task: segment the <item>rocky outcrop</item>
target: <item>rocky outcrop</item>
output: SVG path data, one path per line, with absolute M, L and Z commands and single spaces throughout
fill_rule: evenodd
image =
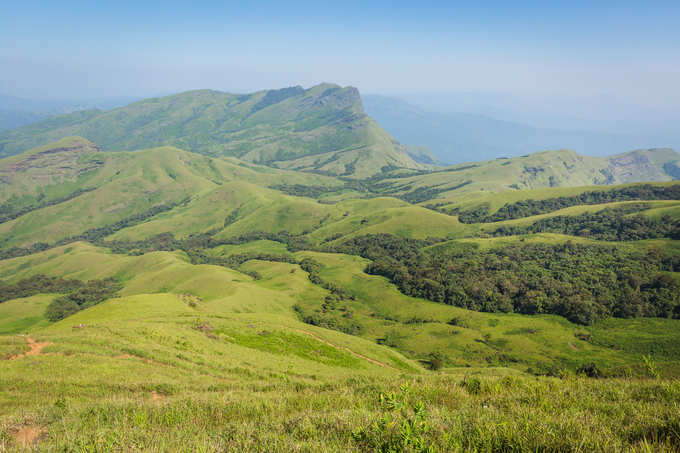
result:
M 10 184 L 20 175 L 24 178 L 29 173 L 32 180 L 39 185 L 46 185 L 67 180 L 74 180 L 83 174 L 98 168 L 104 163 L 104 159 L 91 155 L 95 153 L 100 153 L 101 149 L 95 144 L 81 137 L 69 137 L 52 144 L 0 161 L 0 183 Z

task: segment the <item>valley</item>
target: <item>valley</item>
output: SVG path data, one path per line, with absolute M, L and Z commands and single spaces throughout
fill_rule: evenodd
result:
M 0 238 L 0 450 L 147 451 L 556 451 L 674 451 L 679 448 L 680 356 L 680 154 L 670 149 L 638 150 L 601 159 L 563 150 L 444 167 L 419 161 L 364 113 L 357 89 L 326 84 L 306 89 L 295 87 L 240 95 L 204 90 L 145 100 L 113 110 L 74 112 L 0 133 Z

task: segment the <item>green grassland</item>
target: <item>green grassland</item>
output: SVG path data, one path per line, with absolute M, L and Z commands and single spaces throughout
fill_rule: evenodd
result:
M 641 200 L 579 205 L 499 222 L 463 224 L 455 213 L 438 212 L 429 202 L 464 211 L 486 205 L 492 214 L 507 204 L 524 200 L 545 200 L 622 187 L 597 186 L 511 190 L 501 178 L 517 178 L 530 188 L 549 184 L 540 170 L 536 180 L 523 179 L 510 169 L 534 165 L 535 156 L 434 173 L 392 169 L 383 173 L 398 177 L 360 181 L 301 171 L 324 166 L 306 156 L 276 161 L 280 168 L 196 154 L 165 146 L 132 152 L 102 152 L 86 139 L 74 137 L 0 161 L 0 198 L 7 220 L 0 223 L 0 279 L 7 286 L 38 275 L 88 281 L 112 278 L 122 285 L 115 296 L 52 324 L 44 312 L 61 294 L 38 293 L 0 303 L 0 451 L 328 451 L 677 451 L 680 447 L 680 386 L 680 318 L 603 318 L 583 326 L 552 314 L 485 313 L 405 295 L 387 278 L 366 273 L 369 259 L 338 252 L 346 241 L 372 234 L 391 234 L 402 240 L 423 240 L 423 257 L 475 246 L 480 251 L 526 244 L 605 246 L 632 253 L 661 250 L 672 258 L 680 252 L 680 241 L 667 236 L 631 241 L 607 241 L 558 233 L 518 234 L 490 238 L 499 227 L 527 226 L 542 220 L 638 205 Z M 250 100 L 224 99 L 233 108 L 259 109 L 245 120 L 254 130 L 264 131 L 273 118 L 295 108 L 295 95 L 260 93 Z M 655 198 L 631 214 L 659 220 L 680 218 L 680 201 Z M 599 182 L 570 175 L 580 156 L 571 153 L 539 154 L 540 165 L 549 165 L 553 157 L 567 161 L 557 165 L 565 185 Z M 162 233 L 172 233 L 176 247 L 138 246 Z M 450 192 L 443 180 L 464 174 L 476 181 Z M 661 151 L 645 154 L 652 163 L 661 165 L 673 156 Z M 424 180 L 423 200 L 410 197 Z M 32 249 L 12 249 L 44 242 L 48 245 Z M 252 153 L 252 161 L 275 164 Z M 602 169 L 590 161 L 593 176 Z M 679 281 L 678 272 L 663 272 Z
M 24 214 L 0 224 L 0 242 L 4 248 L 16 246 L 25 247 L 38 242 L 54 243 L 81 234 L 89 229 L 105 227 L 164 206 L 172 209 L 154 214 L 150 221 L 111 232 L 115 239 L 137 239 L 168 231 L 178 236 L 220 230 L 219 237 L 230 237 L 254 231 L 278 232 L 287 231 L 293 234 L 307 234 L 315 242 L 334 241 L 341 236 L 382 232 L 412 237 L 458 237 L 479 234 L 481 226 L 458 223 L 457 218 L 390 198 L 342 199 L 347 192 L 343 181 L 336 178 L 251 165 L 236 160 L 214 159 L 166 147 L 128 153 L 100 153 L 91 142 L 75 137 L 60 143 L 1 160 L 0 168 L 14 168 L 9 184 L 1 184 L 0 196 L 4 197 L 3 207 Z M 589 190 L 608 190 L 602 186 L 594 188 L 561 188 L 526 191 L 506 191 L 496 196 L 473 194 L 458 197 L 444 208 L 472 209 L 480 205 L 489 205 L 491 213 L 505 204 L 525 199 L 541 199 L 573 195 Z M 329 191 L 319 199 L 287 195 L 271 188 L 282 184 L 324 188 Z M 35 177 L 50 162 L 62 170 L 59 179 Z M 671 204 L 665 205 L 655 201 L 653 217 L 676 212 Z M 581 206 L 563 212 L 570 215 L 598 208 Z M 372 189 L 390 193 L 391 187 L 377 186 Z M 78 189 L 85 190 L 72 198 L 61 200 Z M 328 201 L 334 192 L 339 201 Z M 484 230 L 502 225 L 483 225 Z M 66 148 L 59 153 L 53 150 Z M 379 195 L 370 192 L 363 195 Z
M 260 198 L 257 192 L 272 193 L 263 186 L 285 183 L 335 186 L 340 183 L 328 177 L 276 170 L 229 161 L 212 159 L 173 148 L 159 148 L 131 153 L 109 153 L 81 154 L 79 158 L 94 156 L 101 162 L 96 168 L 78 176 L 78 168 L 64 174 L 64 181 L 56 182 L 35 177 L 32 157 L 41 152 L 51 158 L 57 143 L 46 149 L 35 150 L 0 161 L 0 165 L 9 166 L 7 161 L 23 163 L 21 171 L 13 171 L 13 177 L 9 184 L 2 184 L 5 203 L 18 194 L 30 194 L 31 198 L 25 200 L 19 199 L 13 202 L 19 209 L 31 206 L 31 202 L 40 195 L 47 199 L 59 197 L 77 187 L 85 187 L 88 191 L 63 202 L 46 206 L 38 206 L 19 217 L 0 224 L 0 239 L 5 247 L 29 245 L 49 238 L 51 243 L 79 234 L 89 229 L 110 225 L 135 215 L 142 214 L 157 206 L 199 199 L 206 204 L 202 208 L 214 212 L 217 204 L 221 218 L 213 220 L 222 226 L 228 213 L 250 200 Z M 199 219 L 209 222 L 204 212 L 190 212 L 192 221 Z M 213 228 L 212 223 L 206 223 L 206 228 Z M 83 139 L 73 139 L 82 144 Z
M 353 336 L 301 323 L 291 309 L 293 303 L 321 298 L 327 291 L 311 283 L 298 265 L 251 260 L 242 266 L 263 273 L 257 282 L 238 272 L 214 266 L 190 266 L 179 253 L 158 252 L 136 257 L 113 255 L 87 244 L 77 243 L 64 248 L 4 262 L 2 277 L 20 278 L 34 272 L 96 279 L 126 270 L 122 295 L 51 325 L 35 324 L 28 329 L 33 340 L 48 343 L 39 354 L 6 361 L 0 369 L 0 445 L 3 449 L 94 451 L 238 450 L 243 451 L 369 451 L 391 448 L 396 451 L 502 451 L 513 450 L 674 451 L 677 447 L 679 389 L 675 380 L 627 378 L 608 379 L 528 377 L 521 370 L 481 360 L 501 349 L 529 350 L 528 357 L 619 361 L 665 347 L 664 353 L 652 352 L 659 367 L 678 339 L 661 340 L 658 331 L 677 332 L 677 320 L 619 320 L 592 327 L 590 343 L 573 338 L 575 327 L 557 317 L 481 314 L 403 296 L 382 278 L 361 273 L 362 259 L 349 256 L 299 252 L 325 262 L 323 275 L 357 292 L 356 311 L 384 312 L 407 321 L 411 316 L 458 317 L 460 325 L 420 330 L 400 321 L 381 327 L 399 332 L 395 337 L 409 356 L 421 355 L 412 348 L 444 347 L 443 339 L 454 337 L 459 349 L 450 348 L 473 365 L 457 362 L 434 374 L 389 347 L 375 344 L 370 335 Z M 1 335 L 0 352 L 7 355 L 27 352 L 24 336 Z M 5 313 L 29 301 L 16 300 L 0 304 Z M 262 241 L 249 247 L 272 251 L 272 244 Z M 375 319 L 377 332 L 386 320 L 361 314 L 362 319 Z M 36 296 L 31 303 L 36 306 L 50 296 Z M 633 325 L 639 337 L 629 335 Z
M 451 367 L 488 366 L 503 366 L 525 371 L 545 372 L 554 369 L 574 371 L 582 365 L 593 362 L 606 371 L 636 373 L 642 365 L 642 354 L 655 354 L 655 349 L 629 351 L 610 344 L 606 347 L 578 337 L 579 333 L 597 334 L 599 326 L 576 326 L 555 315 L 531 316 L 497 313 L 480 313 L 403 295 L 383 277 L 367 275 L 362 271 L 368 261 L 354 256 L 313 252 L 296 252 L 296 258 L 311 257 L 322 264 L 322 277 L 350 292 L 356 300 L 342 302 L 343 307 L 362 328 L 358 335 L 373 344 L 384 343 L 415 361 L 426 361 L 431 353 L 442 353 L 446 365 Z M 62 248 L 4 261 L 0 278 L 11 282 L 36 274 L 85 280 L 115 277 L 124 282 L 122 296 L 155 293 L 191 294 L 201 298 L 204 305 L 219 313 L 256 313 L 260 316 L 278 314 L 298 322 L 292 306 L 298 304 L 304 312 L 318 312 L 328 291 L 312 284 L 298 265 L 252 260 L 242 264 L 242 270 L 257 271 L 262 277 L 257 280 L 233 270 L 217 266 L 190 264 L 182 253 L 156 252 L 138 256 L 115 255 L 85 243 L 76 243 Z M 672 344 L 678 341 L 680 320 L 663 320 L 667 329 L 655 329 L 654 320 L 619 320 L 618 322 L 651 327 L 631 329 L 627 341 L 634 343 L 650 335 L 659 343 Z M 212 252 L 216 255 L 238 252 L 282 253 L 280 244 L 269 241 L 250 242 L 246 247 L 222 246 Z M 680 352 L 667 351 L 655 358 L 665 374 L 675 375 Z M 556 241 L 568 239 L 544 235 L 547 240 Z M 436 247 L 455 246 L 454 241 Z M 12 301 L 7 308 L 20 302 Z
M 607 185 L 587 185 L 576 187 L 547 187 L 535 189 L 513 190 L 507 190 L 496 193 L 491 193 L 484 191 L 465 193 L 450 194 L 445 200 L 441 200 L 443 209 L 458 209 L 461 211 L 471 210 L 483 205 L 488 207 L 488 214 L 494 214 L 498 209 L 507 204 L 511 204 L 525 200 L 544 200 L 553 198 L 577 196 L 585 192 L 606 192 L 612 190 L 612 187 Z M 663 182 L 643 183 L 661 187 L 669 187 L 678 183 L 669 181 Z M 616 185 L 617 188 L 634 187 L 642 184 L 639 183 L 624 184 Z M 431 203 L 431 201 L 421 203 L 426 205 Z
M 669 149 L 653 149 L 636 151 L 606 158 L 587 157 L 570 150 L 540 152 L 521 157 L 463 164 L 417 175 L 383 180 L 381 186 L 383 191 L 394 195 L 407 196 L 417 202 L 434 199 L 451 200 L 465 204 L 489 199 L 491 194 L 504 193 L 494 203 L 502 203 L 515 197 L 523 198 L 526 190 L 533 190 L 532 196 L 540 196 L 541 192 L 534 190 L 545 188 L 562 188 L 631 183 L 641 181 L 669 181 L 675 178 L 664 170 L 664 165 L 678 162 L 680 157 L 676 151 Z M 568 195 L 569 189 L 562 189 L 552 194 Z
M 27 332 L 50 324 L 45 317 L 45 309 L 54 296 L 45 294 L 35 296 L 11 300 L 0 304 L 0 335 L 7 335 Z

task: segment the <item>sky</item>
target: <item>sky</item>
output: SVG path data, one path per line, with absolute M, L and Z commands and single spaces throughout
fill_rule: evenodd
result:
M 672 110 L 680 106 L 680 1 L 496 1 L 476 2 L 434 1 L 236 2 L 137 1 L 97 2 L 57 1 L 4 2 L 0 15 L 0 94 L 37 99 L 77 99 L 157 95 L 202 88 L 241 92 L 295 85 L 310 86 L 324 81 L 355 86 L 365 93 L 485 92 L 520 94 L 529 97 L 569 97 L 579 100 L 603 95 L 622 103 Z

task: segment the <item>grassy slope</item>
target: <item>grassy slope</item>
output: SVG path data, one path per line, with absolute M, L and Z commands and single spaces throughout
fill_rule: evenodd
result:
M 451 195 L 448 200 L 439 200 L 444 203 L 443 207 L 448 209 L 453 208 L 458 208 L 462 211 L 473 209 L 481 205 L 488 205 L 489 209 L 489 214 L 492 214 L 504 205 L 513 203 L 524 200 L 541 200 L 553 198 L 576 196 L 584 192 L 599 191 L 608 191 L 614 188 L 619 188 L 633 186 L 641 183 L 631 183 L 612 186 L 595 186 L 591 185 L 578 187 L 549 187 L 526 190 L 509 190 L 498 193 L 489 193 L 484 191 L 468 193 L 463 192 Z M 642 184 L 650 184 L 660 186 L 670 186 L 678 183 L 677 182 L 646 182 Z M 428 205 L 432 201 L 423 203 Z
M 299 87 L 253 93 L 249 95 L 237 95 L 208 90 L 198 90 L 160 98 L 149 99 L 109 111 L 78 112 L 53 118 L 0 134 L 0 155 L 10 155 L 57 140 L 66 135 L 80 135 L 98 143 L 104 150 L 127 151 L 168 145 L 212 156 L 237 156 L 249 161 L 300 169 L 311 169 L 340 174 L 348 173 L 362 178 L 378 172 L 386 165 L 414 168 L 425 168 L 411 159 L 401 146 L 364 113 L 358 91 L 352 87 L 343 88 L 327 83 L 305 90 Z M 362 164 L 352 167 L 360 157 Z
M 60 181 L 35 179 L 33 167 L 13 173 L 12 183 L 0 185 L 6 195 L 24 193 L 34 194 L 24 205 L 34 203 L 39 192 L 48 200 L 71 193 L 77 188 L 94 189 L 58 204 L 44 206 L 0 225 L 0 239 L 3 247 L 24 246 L 47 239 L 53 241 L 79 234 L 87 229 L 105 226 L 165 203 L 175 203 L 189 197 L 189 203 L 158 215 L 147 222 L 118 232 L 113 238 L 137 239 L 169 230 L 179 236 L 216 229 L 224 229 L 218 237 L 228 237 L 256 230 L 269 232 L 288 231 L 295 234 L 310 232 L 310 240 L 321 242 L 358 234 L 384 232 L 413 237 L 455 237 L 468 236 L 500 225 L 463 225 L 455 218 L 390 198 L 346 199 L 333 204 L 320 203 L 310 198 L 289 196 L 268 188 L 280 184 L 335 187 L 341 187 L 342 182 L 334 178 L 249 165 L 233 160 L 214 159 L 166 147 L 130 153 L 81 153 Z M 592 188 L 541 189 L 530 191 L 507 191 L 495 196 L 480 194 L 459 195 L 447 206 L 468 209 L 487 202 L 493 211 L 506 203 L 528 198 L 536 199 L 575 194 Z M 41 150 L 36 150 L 21 156 L 0 160 L 0 168 L 27 162 Z M 648 215 L 677 214 L 671 203 L 655 203 L 656 210 Z M 597 207 L 574 207 L 549 215 L 572 214 Z M 82 165 L 90 165 L 91 159 L 97 159 L 96 168 L 81 174 L 77 173 Z M 236 214 L 231 224 L 225 226 L 225 219 Z M 513 221 L 521 224 L 536 218 Z M 69 139 L 88 144 L 80 139 Z
M 30 151 L 22 155 L 0 160 L 0 168 L 24 162 L 25 170 L 13 171 L 11 183 L 0 185 L 7 198 L 13 194 L 33 194 L 31 198 L 25 200 L 24 205 L 31 205 L 38 193 L 46 194 L 46 199 L 56 198 L 71 193 L 77 188 L 93 189 L 74 198 L 34 210 L 16 219 L 0 224 L 0 239 L 4 247 L 23 246 L 48 239 L 52 242 L 78 234 L 88 229 L 108 225 L 136 214 L 143 213 L 155 206 L 182 200 L 187 197 L 199 198 L 213 191 L 208 209 L 213 212 L 217 203 L 221 219 L 212 218 L 222 225 L 226 216 L 245 199 L 256 196 L 258 191 L 267 191 L 264 186 L 280 184 L 339 185 L 337 181 L 328 177 L 283 171 L 226 160 L 213 159 L 167 147 L 128 153 L 95 153 L 101 164 L 91 171 L 78 176 L 78 167 L 59 181 L 36 179 L 32 158 L 37 152 L 47 152 L 47 156 L 55 156 L 51 151 L 60 144 L 53 144 L 49 148 Z M 78 159 L 89 159 L 92 154 L 80 154 Z M 60 165 L 59 161 L 49 161 L 51 166 Z M 201 213 L 197 218 L 208 219 Z M 251 185 L 240 181 L 251 181 Z
M 347 255 L 298 252 L 297 257 L 311 256 L 323 264 L 322 277 L 353 292 L 358 300 L 348 303 L 365 329 L 358 338 L 301 323 L 291 309 L 296 303 L 315 311 L 329 292 L 312 284 L 296 264 L 247 261 L 242 268 L 262 274 L 261 281 L 222 267 L 190 264 L 181 252 L 156 252 L 136 257 L 111 254 L 87 243 L 76 243 L 40 253 L 1 262 L 0 279 L 12 281 L 37 273 L 83 279 L 115 277 L 124 281 L 121 296 L 49 326 L 39 314 L 52 296 L 44 295 L 0 304 L 0 330 L 7 334 L 29 330 L 35 340 L 52 342 L 40 355 L 9 361 L 0 370 L 0 448 L 13 449 L 23 428 L 43 430 L 37 448 L 177 450 L 181 448 L 304 451 L 363 451 L 378 448 L 391 431 L 373 431 L 383 417 L 403 417 L 380 402 L 379 393 L 394 394 L 411 404 L 421 400 L 427 409 L 426 421 L 434 429 L 423 436 L 439 450 L 524 450 L 549 449 L 603 451 L 630 448 L 674 451 L 680 443 L 673 431 L 680 421 L 675 406 L 680 399 L 674 381 L 552 379 L 523 377 L 521 371 L 566 366 L 572 370 L 590 361 L 605 369 L 629 369 L 635 374 L 649 372 L 641 357 L 647 353 L 664 375 L 677 376 L 680 321 L 660 319 L 608 320 L 586 328 L 573 325 L 558 317 L 478 313 L 404 296 L 383 278 L 362 273 L 367 260 Z M 176 208 L 136 227 L 121 230 L 116 236 L 134 238 L 169 230 L 184 234 L 218 226 L 235 207 L 244 212 L 220 234 L 228 236 L 253 230 L 319 227 L 309 236 L 318 241 L 331 237 L 383 231 L 418 237 L 432 235 L 459 237 L 480 227 L 459 224 L 455 218 L 389 198 L 353 200 L 327 205 L 266 189 L 262 180 L 293 178 L 275 170 L 256 171 L 226 162 L 217 172 L 253 176 L 252 182 L 207 179 L 205 169 L 181 176 L 180 181 L 197 177 L 197 187 L 205 187 L 188 206 Z M 260 240 L 240 247 L 224 246 L 212 251 L 215 255 L 255 251 L 284 254 L 281 244 Z M 524 239 L 558 242 L 574 238 L 545 234 L 526 238 L 462 239 L 487 247 Z M 432 352 L 444 353 L 446 369 L 438 376 L 423 370 L 414 362 Z M 23 337 L 0 335 L 0 358 L 28 351 Z M 672 241 L 657 240 L 621 245 L 627 247 L 668 246 Z M 140 180 L 158 183 L 166 179 L 141 171 Z M 591 341 L 580 340 L 575 333 L 591 334 Z M 360 437 L 362 427 L 376 438 Z M 375 344 L 384 338 L 393 348 Z M 149 164 L 155 169 L 165 160 Z
M 348 304 L 364 327 L 361 336 L 374 344 L 378 339 L 389 338 L 389 344 L 413 359 L 425 359 L 431 351 L 445 354 L 449 366 L 475 366 L 481 364 L 539 370 L 565 366 L 573 370 L 584 363 L 595 362 L 602 368 L 611 369 L 642 363 L 639 352 L 599 346 L 577 339 L 574 334 L 598 327 L 585 328 L 571 324 L 556 316 L 531 316 L 479 313 L 405 296 L 383 278 L 362 273 L 367 261 L 361 258 L 338 254 L 324 254 L 312 252 L 297 252 L 298 257 L 311 256 L 323 264 L 322 277 L 351 291 L 358 299 Z M 182 253 L 157 252 L 135 257 L 109 254 L 100 249 L 84 243 L 76 243 L 69 246 L 25 257 L 5 261 L 0 277 L 12 281 L 37 273 L 86 280 L 93 278 L 117 277 L 124 282 L 123 296 L 151 293 L 195 294 L 203 299 L 207 317 L 211 313 L 233 316 L 238 313 L 253 319 L 274 319 L 276 324 L 294 325 L 304 329 L 293 314 L 292 307 L 296 302 L 311 310 L 318 309 L 327 292 L 309 282 L 297 265 L 256 261 L 245 262 L 244 269 L 255 270 L 262 274 L 262 280 L 254 281 L 248 276 L 217 266 L 194 266 L 185 261 Z M 652 335 L 663 343 L 677 341 L 673 334 L 680 321 L 667 321 L 668 328 L 655 333 L 651 320 L 648 328 L 635 329 L 641 336 Z M 278 252 L 279 247 L 268 241 L 260 241 L 238 251 Z M 658 361 L 673 374 L 679 357 L 673 354 L 660 356 Z M 234 247 L 221 247 L 216 253 L 232 253 Z M 454 318 L 459 320 L 455 326 L 446 324 Z M 635 335 L 629 335 L 629 341 L 635 344 Z
M 0 335 L 8 335 L 25 332 L 47 326 L 49 323 L 44 315 L 46 307 L 52 300 L 54 296 L 42 294 L 30 297 L 12 300 L 0 303 Z
M 477 197 L 486 198 L 485 193 L 498 193 L 510 191 L 556 187 L 576 187 L 607 184 L 620 184 L 641 181 L 667 181 L 674 179 L 662 169 L 663 164 L 680 160 L 680 155 L 672 150 L 660 149 L 633 152 L 606 158 L 596 158 L 580 155 L 572 151 L 545 151 L 521 157 L 463 164 L 421 175 L 384 180 L 382 183 L 386 192 L 400 195 L 412 193 L 418 190 L 434 189 L 436 192 L 427 199 L 442 198 Z
M 416 370 L 409 360 L 371 341 L 301 324 L 292 314 L 290 303 L 324 296 L 324 290 L 310 284 L 304 272 L 289 264 L 252 261 L 243 265 L 264 275 L 257 283 L 236 272 L 211 266 L 190 266 L 178 253 L 158 252 L 139 257 L 114 256 L 86 244 L 76 243 L 68 247 L 5 262 L 0 272 L 17 277 L 37 272 L 88 279 L 118 274 L 126 283 L 123 297 L 112 299 L 48 327 L 32 326 L 31 335 L 37 342 L 51 342 L 39 354 L 5 362 L 0 370 L 0 449 L 15 450 L 29 436 L 34 449 L 176 451 L 189 448 L 198 451 L 372 451 L 386 444 L 403 451 L 405 442 L 422 442 L 437 451 L 578 450 L 673 451 L 680 444 L 674 431 L 680 422 L 676 408 L 680 397 L 675 381 L 626 379 L 594 380 L 525 377 L 509 368 L 458 368 L 435 374 Z M 392 322 L 384 327 L 398 330 L 405 348 L 457 344 L 461 360 L 477 361 L 486 354 L 495 354 L 495 349 L 526 349 L 532 356 L 575 357 L 588 360 L 609 357 L 613 363 L 628 352 L 569 339 L 574 327 L 554 317 L 524 318 L 520 316 L 479 314 L 401 296 L 386 280 L 361 274 L 362 260 L 354 257 L 303 252 L 325 262 L 324 277 L 348 284 L 360 297 L 358 303 L 373 311 L 387 310 L 398 316 L 462 317 L 468 327 L 427 325 L 422 330 Z M 646 344 L 623 334 L 632 321 L 617 321 L 594 329 L 595 342 L 617 346 L 635 343 L 635 357 L 660 344 L 653 330 L 679 331 L 667 320 L 635 320 L 637 331 L 644 332 Z M 27 351 L 23 337 L 0 335 L 0 354 L 10 355 Z M 670 337 L 666 344 L 671 348 L 678 340 Z M 391 365 L 380 366 L 365 357 Z M 152 294 L 137 294 L 149 290 L 163 291 Z M 565 347 L 566 340 L 579 349 Z
M 251 322 L 257 319 L 269 319 L 271 324 L 295 329 L 318 330 L 299 322 L 293 312 L 292 306 L 302 298 L 313 297 L 320 300 L 327 292 L 311 284 L 306 278 L 304 272 L 292 276 L 286 268 L 285 290 L 255 281 L 251 277 L 223 267 L 204 265 L 195 266 L 188 263 L 182 253 L 156 252 L 134 257 L 107 253 L 103 250 L 85 243 L 76 243 L 68 246 L 37 254 L 4 261 L 0 278 L 13 281 L 39 273 L 55 276 L 85 280 L 99 278 L 116 277 L 125 284 L 121 296 L 172 293 L 176 295 L 190 294 L 200 297 L 201 301 L 198 308 L 192 312 L 197 316 L 212 317 L 229 317 Z M 324 331 L 322 337 L 340 338 L 340 343 L 360 341 L 362 352 L 379 351 L 378 356 L 391 356 L 387 349 L 336 332 Z M 156 306 L 152 304 L 148 307 L 160 314 L 165 310 L 163 304 Z M 67 318 L 66 322 L 70 326 L 75 318 Z
M 641 365 L 641 349 L 634 350 L 610 344 L 603 348 L 578 339 L 575 334 L 581 332 L 599 332 L 599 326 L 583 327 L 572 324 L 557 316 L 529 316 L 495 313 L 489 314 L 476 312 L 405 296 L 382 277 L 372 276 L 362 273 L 367 261 L 358 257 L 301 252 L 305 256 L 312 256 L 325 265 L 322 274 L 329 281 L 339 284 L 357 296 L 357 301 L 349 304 L 358 313 L 354 316 L 367 326 L 362 336 L 374 340 L 387 337 L 396 349 L 413 358 L 425 359 L 430 352 L 440 352 L 446 356 L 449 364 L 456 366 L 474 366 L 480 364 L 515 367 L 522 369 L 546 370 L 551 367 L 565 367 L 574 369 L 583 364 L 593 362 L 606 369 Z M 680 340 L 676 332 L 680 325 L 680 320 L 662 320 L 666 329 L 656 330 L 659 326 L 650 320 L 617 320 L 620 326 L 630 325 L 639 327 L 628 332 L 627 345 L 635 345 L 638 334 L 641 339 L 651 335 L 661 342 L 672 342 Z M 669 355 L 658 357 L 669 366 L 668 372 L 677 373 L 680 352 L 676 350 Z M 454 326 L 446 324 L 454 318 L 459 319 Z M 653 347 L 643 353 L 654 353 Z

